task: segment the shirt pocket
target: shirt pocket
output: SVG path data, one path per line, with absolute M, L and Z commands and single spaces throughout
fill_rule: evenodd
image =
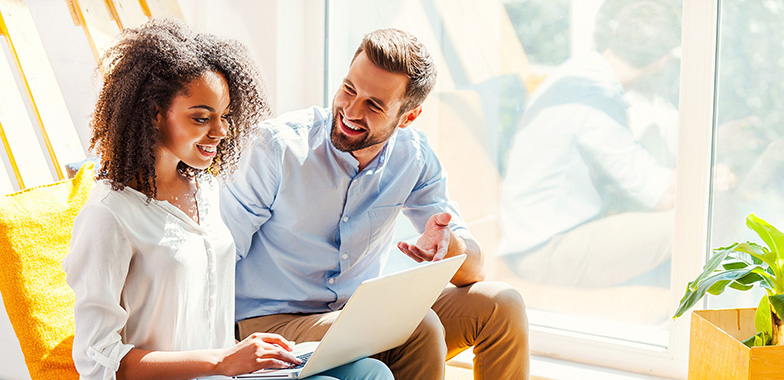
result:
M 389 244 L 395 232 L 395 223 L 399 214 L 404 204 L 401 203 L 389 206 L 383 206 L 371 208 L 368 212 L 370 229 L 369 238 L 369 248 L 374 249 L 383 244 Z

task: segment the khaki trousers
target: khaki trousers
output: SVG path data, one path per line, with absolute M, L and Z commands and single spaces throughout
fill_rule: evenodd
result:
M 662 212 L 634 213 L 616 214 L 584 224 L 564 233 L 555 236 L 539 249 L 516 258 L 512 254 L 510 267 L 519 278 L 535 282 L 577 287 L 607 287 L 620 285 L 650 271 L 669 259 L 672 255 L 674 228 L 674 210 Z
M 387 364 L 398 380 L 433 380 L 444 379 L 444 363 L 469 347 L 474 347 L 474 379 L 502 380 L 529 379 L 528 323 L 522 298 L 518 291 L 501 282 L 479 282 L 468 286 L 460 287 L 449 286 L 445 289 L 407 342 L 398 347 L 372 356 Z M 299 342 L 320 340 L 335 320 L 339 311 L 317 314 L 279 314 L 247 319 L 238 323 L 239 338 L 243 339 L 254 332 L 277 333 L 290 340 Z

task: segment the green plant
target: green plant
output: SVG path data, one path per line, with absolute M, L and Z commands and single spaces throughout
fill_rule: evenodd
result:
M 705 265 L 701 274 L 693 281 L 689 282 L 686 291 L 674 316 L 675 319 L 692 307 L 707 293 L 719 295 L 728 287 L 744 291 L 752 289 L 756 285 L 760 286 L 768 292 L 761 300 L 755 314 L 755 326 L 758 333 L 742 342 L 748 346 L 784 345 L 784 340 L 781 317 L 784 313 L 784 234 L 761 218 L 751 214 L 746 219 L 746 225 L 758 234 L 767 247 L 751 242 L 733 244 L 727 247 L 715 248 L 712 256 Z

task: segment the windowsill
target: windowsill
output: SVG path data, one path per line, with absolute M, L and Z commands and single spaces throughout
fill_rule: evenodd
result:
M 629 372 L 588 365 L 569 361 L 540 356 L 531 355 L 530 368 L 531 380 L 645 380 L 670 380 L 672 379 Z M 471 368 L 473 355 L 471 350 L 467 350 L 450 361 L 449 364 L 458 367 Z

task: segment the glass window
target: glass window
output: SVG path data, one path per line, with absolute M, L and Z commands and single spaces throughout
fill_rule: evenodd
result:
M 674 171 L 677 159 L 681 8 L 680 0 L 446 0 L 352 1 L 331 2 L 328 11 L 328 93 L 335 94 L 363 34 L 383 26 L 408 30 L 425 43 L 438 64 L 439 80 L 414 126 L 425 134 L 449 172 L 450 190 L 486 255 L 491 278 L 514 284 L 524 296 L 532 326 L 660 348 L 667 347 L 671 305 L 670 272 L 674 225 Z M 402 222 L 398 232 L 402 239 L 416 234 Z M 393 251 L 389 264 L 406 260 Z
M 740 0 L 720 2 L 720 35 L 718 70 L 712 192 L 711 234 L 710 247 L 726 246 L 736 241 L 753 241 L 763 244 L 758 236 L 746 226 L 745 219 L 750 213 L 754 213 L 780 229 L 784 228 L 784 197 L 782 193 L 781 170 L 784 163 L 784 71 L 784 53 L 782 49 L 784 34 L 779 25 L 784 11 L 784 4 L 779 2 Z M 708 297 L 708 306 L 712 308 L 756 307 L 763 292 L 742 292 L 730 289 L 719 297 Z

